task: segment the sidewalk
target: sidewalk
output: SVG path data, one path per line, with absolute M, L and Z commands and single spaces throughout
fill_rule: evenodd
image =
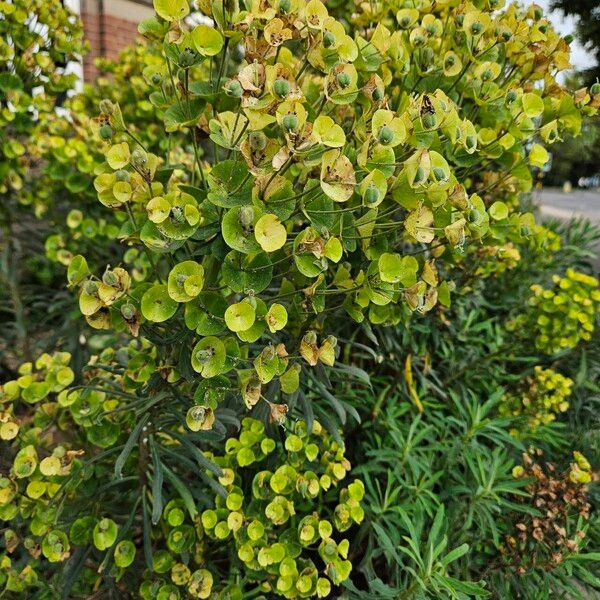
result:
M 600 191 L 593 190 L 580 190 L 576 189 L 569 193 L 565 193 L 561 190 L 557 188 L 547 188 L 540 191 L 534 191 L 533 196 L 535 203 L 539 205 L 542 215 L 549 217 L 554 217 L 562 219 L 568 219 L 579 216 L 583 216 L 600 225 Z

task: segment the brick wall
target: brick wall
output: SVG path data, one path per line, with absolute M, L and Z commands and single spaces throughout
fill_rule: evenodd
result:
M 95 58 L 102 56 L 115 59 L 122 48 L 134 42 L 137 35 L 137 25 L 140 21 L 154 15 L 150 0 L 80 0 L 80 12 L 84 27 L 85 33 L 90 45 L 90 50 L 84 59 L 83 69 L 84 81 L 91 82 L 100 75 L 94 64 Z

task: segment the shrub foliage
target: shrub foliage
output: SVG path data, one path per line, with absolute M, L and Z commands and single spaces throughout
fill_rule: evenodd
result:
M 598 388 L 597 339 L 598 287 L 578 246 L 560 250 L 560 235 L 537 223 L 520 200 L 549 156 L 545 146 L 579 131 L 582 116 L 596 114 L 600 96 L 582 89 L 572 95 L 555 80 L 568 65 L 569 47 L 535 5 L 525 9 L 499 1 L 339 3 L 297 0 L 226 2 L 155 0 L 156 16 L 139 24 L 146 41 L 105 67 L 114 77 L 67 100 L 68 115 L 47 112 L 22 150 L 43 169 L 15 199 L 56 227 L 44 247 L 54 269 L 67 266 L 66 279 L 82 315 L 76 337 L 22 364 L 1 388 L 0 436 L 8 451 L 0 484 L 0 518 L 7 523 L 0 576 L 7 593 L 40 597 L 245 598 L 389 598 L 544 597 L 598 587 L 593 546 L 600 532 L 591 504 L 595 430 L 583 416 Z M 22 17 L 23 35 L 35 35 L 35 23 Z M 19 76 L 9 59 L 7 82 Z M 77 358 L 60 349 L 78 347 Z

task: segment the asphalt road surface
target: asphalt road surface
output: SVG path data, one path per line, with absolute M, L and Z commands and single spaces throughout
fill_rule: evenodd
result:
M 534 200 L 540 207 L 541 212 L 543 216 L 560 218 L 561 219 L 568 219 L 579 216 L 583 216 L 600 225 L 600 191 L 592 191 L 575 189 L 569 193 L 563 193 L 561 189 L 549 188 L 534 192 Z

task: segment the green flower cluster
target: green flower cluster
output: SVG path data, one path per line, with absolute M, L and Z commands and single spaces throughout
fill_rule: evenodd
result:
M 26 186 L 29 167 L 29 158 L 26 153 L 28 138 L 40 116 L 53 112 L 57 96 L 72 88 L 77 78 L 76 74 L 67 72 L 68 61 L 79 59 L 84 49 L 82 25 L 62 3 L 43 0 L 12 0 L 1 3 L 0 10 L 0 94 L 1 103 L 0 124 L 2 135 L 0 146 L 0 193 L 7 196 L 19 195 L 22 202 L 31 203 L 35 201 L 34 197 L 27 193 Z
M 108 348 L 92 360 L 85 371 L 86 386 L 74 386 L 69 353 L 44 354 L 35 362 L 22 365 L 17 379 L 6 382 L 0 389 L 0 434 L 12 459 L 10 471 L 0 478 L 0 519 L 9 524 L 4 533 L 7 554 L 0 558 L 0 583 L 8 591 L 21 593 L 43 585 L 41 573 L 87 548 L 118 582 L 143 559 L 136 540 L 133 516 L 122 521 L 107 505 L 96 501 L 118 484 L 138 499 L 133 504 L 134 513 L 141 501 L 148 523 L 143 526 L 149 536 L 149 522 L 160 527 L 154 530 L 150 554 L 144 546 L 147 570 L 139 589 L 140 598 L 207 598 L 215 593 L 242 598 L 250 583 L 258 590 L 289 598 L 323 597 L 350 576 L 349 541 L 336 535 L 363 521 L 363 484 L 358 480 L 339 490 L 350 469 L 343 447 L 316 420 L 309 429 L 304 421 L 297 421 L 282 443 L 270 436 L 263 422 L 245 417 L 238 435 L 219 445 L 225 455 L 201 450 L 183 436 L 181 424 L 169 432 L 146 416 L 134 428 L 131 440 L 140 434 L 137 460 L 125 462 L 132 442 L 119 446 L 120 433 L 135 417 L 127 408 L 137 392 L 161 385 L 153 358 L 156 349 L 145 342 L 114 350 Z M 224 391 L 201 383 L 195 395 L 198 404 L 189 409 L 186 421 L 190 430 L 222 441 L 225 427 L 216 427 L 214 409 L 225 415 L 217 399 Z M 219 572 L 219 556 L 233 546 L 237 556 L 230 568 L 243 569 L 247 584 L 234 586 L 232 573 Z M 194 471 L 216 496 L 209 500 L 204 490 L 194 499 L 181 478 L 189 479 Z M 83 569 L 76 590 L 93 587 L 94 571 Z M 142 480 L 148 482 L 141 492 L 128 482 L 143 463 Z M 176 492 L 163 502 L 163 482 L 169 482 Z M 150 395 L 149 404 L 165 398 L 165 393 Z M 166 464 L 172 455 L 182 466 Z M 277 406 L 271 406 L 273 420 L 277 417 Z M 22 409 L 33 408 L 31 418 Z M 121 386 L 112 388 L 111 377 Z M 103 378 L 105 389 L 96 385 Z M 83 453 L 94 457 L 83 460 Z
M 572 393 L 573 380 L 550 369 L 544 369 L 540 366 L 535 366 L 533 377 L 528 377 L 518 393 L 504 396 L 503 401 L 500 406 L 500 414 L 515 417 L 525 417 L 529 430 L 534 431 L 538 426 L 548 424 L 555 420 L 557 415 L 568 410 L 569 406 L 567 399 Z
M 564 277 L 553 275 L 554 288 L 546 289 L 538 284 L 531 286 L 533 294 L 529 301 L 529 310 L 509 323 L 508 328 L 513 331 L 524 328 L 532 328 L 535 333 L 535 344 L 538 349 L 548 354 L 554 354 L 562 350 L 576 347 L 580 341 L 590 341 L 595 327 L 595 323 L 600 307 L 600 292 L 597 279 L 569 268 Z
M 33 364 L 29 362 L 21 365 L 18 370 L 19 378 L 5 382 L 0 388 L 0 406 L 2 410 L 0 414 L 0 439 L 7 441 L 15 438 L 19 432 L 19 418 L 14 411 L 15 404 L 19 401 L 29 404 L 35 404 L 43 402 L 48 398 L 49 394 L 61 392 L 74 382 L 74 374 L 69 365 L 71 355 L 66 352 L 58 352 L 53 355 L 43 354 Z M 41 432 L 45 422 L 53 417 L 54 409 L 52 403 L 48 401 L 41 405 L 41 410 L 36 411 L 32 418 L 39 428 L 37 433 Z M 35 441 L 35 432 L 31 439 Z
M 552 71 L 568 65 L 568 46 L 536 11 L 508 7 L 492 21 L 491 14 L 502 6 L 423 5 L 402 9 L 387 3 L 346 16 L 346 28 L 321 0 L 226 7 L 224 16 L 206 3 L 198 7 L 216 26 L 187 22 L 188 2 L 155 2 L 157 17 L 141 23 L 139 31 L 159 49 L 158 58 L 142 70 L 148 102 L 156 109 L 156 125 L 161 133 L 181 135 L 182 159 L 137 137 L 130 109 L 117 98 L 102 98 L 90 132 L 106 160 L 94 170 L 98 204 L 118 214 L 119 238 L 144 252 L 149 266 L 138 281 L 121 266 L 100 275 L 77 255 L 70 266 L 69 284 L 78 288 L 81 311 L 92 328 L 151 332 L 177 331 L 188 341 L 177 359 L 207 380 L 221 375 L 238 387 L 249 410 L 272 381 L 284 395 L 295 393 L 306 367 L 333 366 L 339 351 L 333 331 L 337 315 L 347 315 L 358 323 L 393 325 L 451 302 L 451 265 L 466 243 L 477 241 L 482 248 L 509 248 L 508 266 L 518 259 L 511 246 L 544 235 L 531 214 L 518 212 L 518 194 L 531 188 L 530 166 L 545 165 L 549 154 L 536 140 L 553 143 L 561 132 L 577 133 L 582 114 L 595 114 L 597 95 L 579 94 L 575 99 L 554 83 Z M 544 80 L 544 88 L 533 90 L 520 83 L 528 77 Z M 524 50 L 540 70 L 532 74 L 522 58 Z M 480 178 L 469 175 L 480 162 L 488 166 Z M 244 47 L 243 57 L 231 51 L 234 44 Z M 508 60 L 510 76 L 501 75 Z M 530 51 L 531 38 L 539 43 Z
M 338 492 L 336 488 L 347 475 L 350 465 L 344 457 L 344 450 L 316 420 L 309 431 L 305 422 L 297 422 L 284 441 L 285 454 L 276 453 L 277 443 L 265 434 L 265 426 L 255 419 L 244 418 L 239 438 L 230 438 L 226 444 L 226 456 L 213 459 L 224 469 L 219 481 L 227 491 L 226 496 L 215 496 L 215 507 L 204 511 L 201 516 L 202 526 L 208 538 L 217 542 L 231 539 L 246 576 L 262 584 L 263 591 L 288 598 L 326 597 L 330 592 L 332 583 L 337 586 L 349 577 L 352 566 L 348 560 L 349 540 L 336 541 L 334 531 L 343 532 L 363 520 L 364 512 L 360 504 L 364 494 L 363 482 L 355 481 Z M 323 498 L 338 498 L 330 514 L 322 514 Z M 271 468 L 258 471 L 259 464 Z M 315 564 L 317 555 L 323 567 Z
M 160 57 L 152 46 L 140 42 L 123 50 L 116 61 L 104 59 L 97 61 L 100 69 L 111 77 L 100 76 L 93 85 L 85 84 L 83 91 L 67 99 L 64 105 L 70 116 L 55 112 L 43 113 L 26 147 L 29 160 L 41 166 L 39 176 L 31 180 L 22 192 L 21 203 L 31 203 L 36 216 L 53 224 L 53 233 L 46 239 L 46 256 L 52 261 L 67 265 L 75 254 L 85 252 L 87 256 L 104 261 L 118 238 L 126 215 L 115 213 L 98 203 L 93 181 L 105 158 L 98 148 L 102 141 L 99 135 L 93 144 L 89 144 L 90 130 L 97 127 L 93 116 L 101 99 L 105 98 L 122 103 L 132 133 L 148 147 L 156 150 L 166 146 L 156 122 L 156 107 L 145 97 L 150 78 L 149 70 L 153 72 Z M 185 162 L 185 154 L 176 149 L 171 149 L 173 162 Z

